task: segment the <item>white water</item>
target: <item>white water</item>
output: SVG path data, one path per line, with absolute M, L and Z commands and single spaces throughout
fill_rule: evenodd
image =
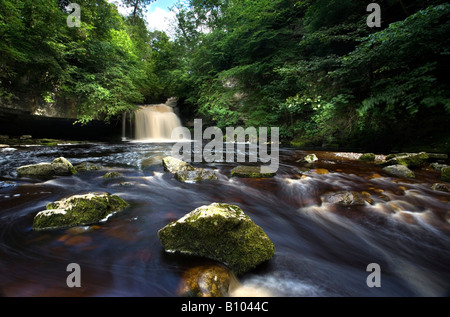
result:
M 174 140 L 171 137 L 173 129 L 182 126 L 179 117 L 173 112 L 173 108 L 164 104 L 155 105 L 141 106 L 135 113 L 135 140 L 139 142 L 169 142 Z

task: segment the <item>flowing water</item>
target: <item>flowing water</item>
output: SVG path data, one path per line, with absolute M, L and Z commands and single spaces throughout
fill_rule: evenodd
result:
M 277 296 L 440 296 L 449 294 L 450 266 L 449 193 L 430 190 L 430 186 L 439 180 L 439 174 L 428 167 L 416 171 L 416 180 L 387 177 L 376 164 L 358 162 L 352 153 L 314 151 L 320 161 L 308 166 L 296 161 L 310 152 L 289 148 L 280 149 L 280 167 L 275 178 L 267 179 L 230 178 L 230 171 L 236 163 L 196 164 L 196 166 L 215 169 L 219 180 L 200 183 L 181 183 L 162 168 L 161 158 L 170 154 L 171 144 L 133 143 L 124 142 L 115 144 L 98 143 L 44 147 L 19 147 L 15 149 L 3 149 L 0 155 L 0 294 L 4 296 L 178 296 L 177 290 L 185 271 L 203 263 L 204 259 L 165 253 L 157 236 L 158 230 L 196 208 L 214 202 L 224 202 L 240 206 L 267 234 L 275 245 L 276 253 L 272 259 L 239 278 L 242 288 Z M 99 191 L 119 195 L 130 203 L 130 207 L 97 225 L 50 231 L 33 231 L 31 227 L 34 216 L 50 202 L 72 195 Z M 17 177 L 16 168 L 22 165 L 51 161 L 62 155 L 75 165 L 84 162 L 99 164 L 105 169 L 42 181 Z M 368 202 L 363 206 L 344 207 L 323 201 L 323 194 L 351 189 L 364 194 Z M 66 284 L 68 263 L 79 263 L 81 270 L 81 288 L 69 288 Z M 365 271 L 370 263 L 378 263 L 381 269 L 381 287 L 368 287 L 366 280 L 371 272 Z M 102 178 L 106 171 L 119 171 L 123 176 L 111 179 Z

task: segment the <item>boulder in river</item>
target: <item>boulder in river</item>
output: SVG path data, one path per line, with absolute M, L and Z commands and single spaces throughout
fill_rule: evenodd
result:
M 60 228 L 89 225 L 103 221 L 112 214 L 122 210 L 128 206 L 128 203 L 118 196 L 107 193 L 89 193 L 84 195 L 76 195 L 51 203 L 46 206 L 46 210 L 40 212 L 35 216 L 32 227 L 35 230 L 59 229 Z
M 213 180 L 217 179 L 217 177 L 214 172 L 214 171 L 201 168 L 197 168 L 188 163 L 176 158 L 172 157 L 166 157 L 162 159 L 163 165 L 165 170 L 175 175 L 176 179 L 182 182 L 197 182 L 207 180 Z
M 392 176 L 402 177 L 409 178 L 415 178 L 415 174 L 407 167 L 403 165 L 397 164 L 398 165 L 393 165 L 385 167 L 382 170 L 386 173 Z
M 440 183 L 434 183 L 431 187 L 432 190 L 445 192 L 449 192 L 449 189 L 446 184 Z
M 238 166 L 232 169 L 231 174 L 232 177 L 237 176 L 235 177 L 248 178 L 270 178 L 275 176 L 277 174 L 274 172 L 264 172 L 262 171 L 260 166 L 245 166 L 241 165 L 243 166 Z
M 50 178 L 54 176 L 64 176 L 76 174 L 77 172 L 76 170 L 68 160 L 62 157 L 61 157 L 54 160 L 50 163 L 45 162 L 36 164 L 22 166 L 17 169 L 17 173 L 19 177 L 29 177 L 46 178 Z
M 273 244 L 261 227 L 255 224 L 238 206 L 222 203 L 212 203 L 214 204 L 198 207 L 180 219 L 171 223 L 159 230 L 158 235 L 165 250 L 169 252 L 176 252 L 205 257 L 225 264 L 236 274 L 242 274 L 254 268 L 263 262 L 267 261 L 274 255 L 275 249 Z

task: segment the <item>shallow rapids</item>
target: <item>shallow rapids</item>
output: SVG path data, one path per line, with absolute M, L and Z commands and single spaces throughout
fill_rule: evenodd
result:
M 203 259 L 165 253 L 157 236 L 158 230 L 196 208 L 214 202 L 224 202 L 240 206 L 247 215 L 264 230 L 275 245 L 275 256 L 252 272 L 239 277 L 240 288 L 234 294 L 248 296 L 419 296 L 444 296 L 450 294 L 450 193 L 431 190 L 432 183 L 440 182 L 438 173 L 430 168 L 415 169 L 416 179 L 410 180 L 386 176 L 376 164 L 359 162 L 349 153 L 314 151 L 320 161 L 310 165 L 296 162 L 310 152 L 288 148 L 280 149 L 280 167 L 275 178 L 267 179 L 230 178 L 230 171 L 237 163 L 193 164 L 200 167 L 215 169 L 219 180 L 193 184 L 181 183 L 162 168 L 161 159 L 171 153 L 171 144 L 120 143 L 114 144 L 93 143 L 50 147 L 20 147 L 0 150 L 0 296 L 179 296 L 177 290 L 185 270 L 203 263 Z M 89 192 L 107 192 L 118 195 L 131 204 L 129 208 L 96 225 L 44 232 L 31 231 L 33 217 L 49 203 L 65 197 Z M 42 181 L 17 177 L 16 168 L 23 165 L 52 161 L 62 155 L 74 165 L 86 162 L 102 165 L 104 169 Z M 367 200 L 364 205 L 347 207 L 324 201 L 324 195 L 339 191 L 357 191 Z M 69 288 L 66 283 L 68 263 L 78 263 L 81 268 L 81 288 Z M 381 287 L 369 287 L 365 281 L 370 273 L 366 269 L 370 263 L 378 263 L 381 269 Z M 102 178 L 107 171 L 117 171 L 123 175 L 112 179 Z

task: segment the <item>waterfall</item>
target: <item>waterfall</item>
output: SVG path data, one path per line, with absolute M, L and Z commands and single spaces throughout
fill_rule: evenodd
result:
M 178 116 L 174 113 L 173 108 L 165 104 L 159 104 L 157 105 L 153 105 L 141 106 L 135 113 L 135 139 L 138 141 L 146 140 L 153 141 L 170 141 L 172 132 L 173 129 L 181 126 L 181 122 Z

